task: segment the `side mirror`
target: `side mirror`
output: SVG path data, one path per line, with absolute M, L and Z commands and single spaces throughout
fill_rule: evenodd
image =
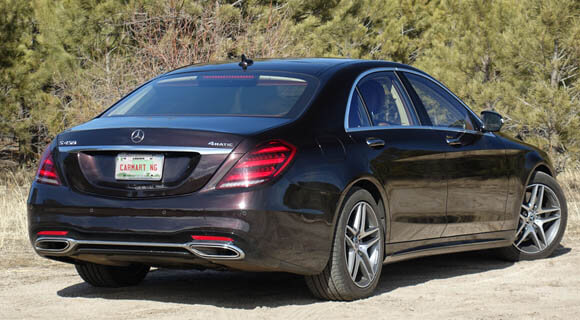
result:
M 488 110 L 486 110 L 481 112 L 482 119 L 484 124 L 483 129 L 485 131 L 492 132 L 496 132 L 500 130 L 504 122 L 503 117 L 498 113 L 494 111 Z

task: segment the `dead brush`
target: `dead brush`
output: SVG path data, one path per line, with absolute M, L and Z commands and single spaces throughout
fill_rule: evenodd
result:
M 557 178 L 561 185 L 566 195 L 568 210 L 568 221 L 567 230 L 565 236 L 567 238 L 580 238 L 580 169 L 569 169 L 559 174 Z
M 0 183 L 0 253 L 3 258 L 0 265 L 7 264 L 12 264 L 18 259 L 24 255 L 28 255 L 29 260 L 32 250 L 28 242 L 26 202 L 28 190 L 28 185 L 21 185 L 17 183 L 22 179 L 15 174 L 11 178 L 6 175 Z

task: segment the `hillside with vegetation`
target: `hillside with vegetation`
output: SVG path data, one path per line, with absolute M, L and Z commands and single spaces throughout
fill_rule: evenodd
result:
M 413 65 L 426 71 L 443 82 L 477 112 L 492 108 L 507 118 L 505 129 L 518 138 L 549 151 L 558 171 L 579 168 L 580 155 L 580 2 L 575 0 L 479 0 L 471 1 L 449 0 L 432 1 L 408 0 L 195 0 L 101 0 L 0 0 L 0 168 L 9 169 L 33 164 L 44 147 L 59 131 L 92 118 L 145 80 L 166 71 L 189 64 L 236 59 L 243 53 L 253 58 L 284 57 L 341 57 L 390 60 Z

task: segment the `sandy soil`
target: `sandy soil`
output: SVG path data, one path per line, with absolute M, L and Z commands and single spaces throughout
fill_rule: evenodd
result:
M 508 263 L 496 260 L 487 252 L 465 253 L 418 259 L 385 266 L 380 284 L 374 297 L 349 303 L 320 301 L 312 298 L 301 277 L 285 274 L 270 274 L 204 271 L 156 270 L 150 273 L 141 286 L 118 289 L 97 289 L 84 284 L 71 266 L 41 260 L 33 266 L 22 267 L 3 267 L 0 271 L 0 319 L 235 319 L 363 319 L 403 318 L 440 319 L 457 318 L 480 319 L 579 319 L 580 312 L 580 240 L 566 240 L 552 258 L 533 262 Z

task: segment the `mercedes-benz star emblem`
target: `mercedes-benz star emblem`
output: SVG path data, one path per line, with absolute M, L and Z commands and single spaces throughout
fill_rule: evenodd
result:
M 139 143 L 143 141 L 145 136 L 144 130 L 138 129 L 131 133 L 131 138 L 132 142 L 137 143 Z

